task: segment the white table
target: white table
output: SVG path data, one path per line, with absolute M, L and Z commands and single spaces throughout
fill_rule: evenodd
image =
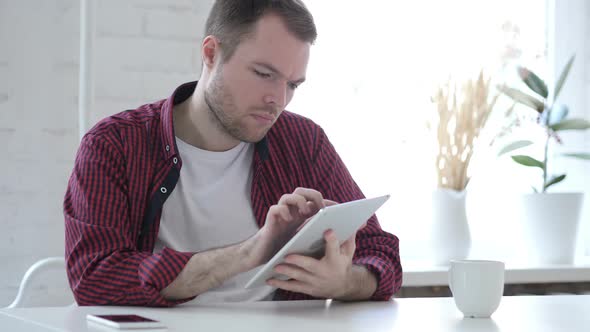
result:
M 490 319 L 464 319 L 451 298 L 407 298 L 384 302 L 341 303 L 329 301 L 261 302 L 247 304 L 213 305 L 167 308 L 110 307 L 73 307 L 14 309 L 0 309 L 0 331 L 106 331 L 87 325 L 85 314 L 130 313 L 138 314 L 160 320 L 168 327 L 168 331 L 278 331 L 282 332 L 327 331 L 471 331 L 501 332 L 508 331 L 533 331 L 537 332 L 572 331 L 590 331 L 590 295 L 562 295 L 558 296 L 530 296 L 504 297 L 499 308 Z

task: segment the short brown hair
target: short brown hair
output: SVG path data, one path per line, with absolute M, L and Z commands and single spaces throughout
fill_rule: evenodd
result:
M 206 23 L 206 35 L 212 35 L 219 39 L 221 46 L 222 54 L 224 62 L 230 59 L 240 42 L 247 38 L 252 32 L 256 23 L 264 14 L 271 13 L 278 15 L 284 20 L 288 30 L 292 33 L 299 39 L 313 44 L 317 36 L 317 32 L 313 18 L 311 14 L 301 0 L 216 0 L 212 8 Z

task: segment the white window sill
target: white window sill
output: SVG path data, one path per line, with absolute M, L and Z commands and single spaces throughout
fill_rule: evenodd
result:
M 571 265 L 526 266 L 507 264 L 505 275 L 505 284 L 541 283 L 585 282 L 590 282 L 590 256 L 585 258 L 577 260 L 575 264 Z M 430 266 L 416 262 L 407 262 L 402 264 L 404 269 L 403 276 L 403 287 L 434 286 L 448 286 L 448 267 L 442 266 Z

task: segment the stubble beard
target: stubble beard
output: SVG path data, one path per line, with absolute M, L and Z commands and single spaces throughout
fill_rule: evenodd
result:
M 236 110 L 237 108 L 234 102 L 234 98 L 224 87 L 221 75 L 221 68 L 216 73 L 209 88 L 204 91 L 204 100 L 208 107 L 211 120 L 218 128 L 239 141 L 250 143 L 255 143 L 261 140 L 266 134 L 267 130 L 259 137 L 249 137 L 245 131 L 236 120 L 236 119 L 229 115 L 232 113 L 237 114 Z

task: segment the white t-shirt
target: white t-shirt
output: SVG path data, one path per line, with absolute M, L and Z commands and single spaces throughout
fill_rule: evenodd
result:
M 158 237 L 155 246 L 154 252 L 159 252 L 165 247 L 184 252 L 198 252 L 239 243 L 254 235 L 259 229 L 252 210 L 250 197 L 252 177 L 251 167 L 255 145 L 243 142 L 231 150 L 220 152 L 212 152 L 197 148 L 176 138 L 178 150 L 183 162 L 178 183 L 163 207 Z M 231 278 L 223 284 L 196 297 L 191 303 L 233 302 L 267 300 L 272 298 L 274 288 L 267 286 L 251 289 L 244 289 L 243 286 L 258 269 L 254 269 Z

